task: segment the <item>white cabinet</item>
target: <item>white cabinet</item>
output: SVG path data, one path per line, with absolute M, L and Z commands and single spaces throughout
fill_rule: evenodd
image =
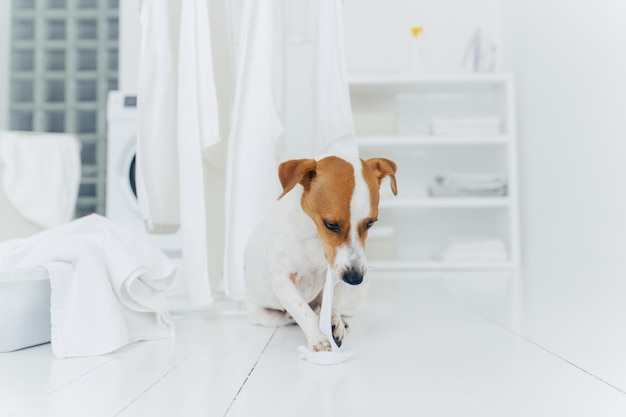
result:
M 473 74 L 457 76 L 427 75 L 421 76 L 363 75 L 350 77 L 350 91 L 360 151 L 363 157 L 386 157 L 397 162 L 398 197 L 392 195 L 387 184 L 382 185 L 379 222 L 370 232 L 367 250 L 371 265 L 378 269 L 437 269 L 446 270 L 481 269 L 510 269 L 519 266 L 519 233 L 517 151 L 513 77 L 508 74 Z

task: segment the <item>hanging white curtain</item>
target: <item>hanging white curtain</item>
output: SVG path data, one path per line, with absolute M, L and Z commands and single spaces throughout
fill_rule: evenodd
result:
M 178 2 L 167 2 L 143 0 L 141 4 L 140 16 L 141 32 L 141 46 L 138 93 L 138 136 L 136 162 L 136 177 L 138 201 L 148 231 L 152 233 L 172 233 L 178 229 L 180 220 L 178 197 L 179 183 L 176 134 L 177 124 L 176 120 L 177 54 L 179 14 Z
M 182 275 L 189 300 L 193 305 L 205 305 L 212 302 L 212 289 L 221 274 L 221 259 L 210 269 L 209 254 L 222 251 L 223 222 L 212 218 L 207 222 L 207 214 L 222 213 L 222 198 L 211 196 L 213 188 L 224 189 L 214 178 L 207 180 L 208 173 L 220 169 L 215 162 L 221 149 L 220 116 L 214 73 L 210 16 L 207 0 L 184 0 L 177 2 L 143 0 L 141 6 L 142 39 L 138 99 L 138 111 L 139 115 L 137 157 L 138 197 L 148 231 L 155 233 L 170 233 L 180 226 L 182 233 Z M 217 166 L 210 167 L 205 157 Z M 223 112 L 228 112 L 228 106 L 224 106 Z
M 249 236 L 262 217 L 274 203 L 280 191 L 277 176 L 278 154 L 283 130 L 282 117 L 284 97 L 283 65 L 284 45 L 282 14 L 282 0 L 247 0 L 244 6 L 232 128 L 229 143 L 226 191 L 226 243 L 225 264 L 226 292 L 230 298 L 243 299 L 245 295 L 243 263 L 245 246 Z
M 283 21 L 285 2 L 278 0 L 247 0 L 244 7 L 235 108 L 229 147 L 229 164 L 227 178 L 227 226 L 225 272 L 227 280 L 227 293 L 230 297 L 244 299 L 243 258 L 248 237 L 281 192 L 276 172 L 281 156 L 284 120 L 283 107 L 286 75 L 289 71 L 284 58 L 287 39 Z M 313 62 L 314 68 L 312 82 L 316 88 L 313 96 L 315 112 L 313 150 L 315 154 L 330 152 L 352 156 L 358 156 L 347 78 L 343 39 L 342 0 L 317 0 L 310 3 L 318 7 L 302 7 L 306 12 L 317 11 L 316 53 Z M 293 137 L 287 140 L 299 140 Z
M 343 17 L 341 0 L 317 0 L 319 6 L 318 13 L 316 63 L 316 95 L 317 133 L 314 142 L 314 150 L 316 154 L 328 152 L 354 156 L 358 154 L 347 76 L 343 35 Z
M 242 300 L 245 296 L 243 261 L 246 242 L 252 231 L 280 194 L 277 167 L 281 161 L 284 142 L 286 71 L 285 58 L 287 41 L 284 29 L 285 0 L 244 0 L 236 76 L 230 65 L 231 45 L 220 41 L 228 38 L 227 0 L 183 0 L 179 2 L 143 0 L 141 13 L 143 36 L 139 95 L 138 192 L 148 230 L 166 232 L 181 225 L 183 233 L 184 278 L 190 300 L 195 304 L 208 304 L 219 279 L 223 275 L 224 290 L 229 298 Z M 318 24 L 313 75 L 310 83 L 315 86 L 313 100 L 315 136 L 313 142 L 314 153 L 331 152 L 357 154 L 346 74 L 342 30 L 341 0 L 310 0 L 305 12 L 317 11 Z

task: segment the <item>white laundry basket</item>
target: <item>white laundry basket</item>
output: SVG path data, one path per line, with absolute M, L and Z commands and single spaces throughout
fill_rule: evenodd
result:
M 0 271 L 0 352 L 8 352 L 48 342 L 51 340 L 50 299 L 51 291 L 48 271 L 42 267 L 18 268 Z

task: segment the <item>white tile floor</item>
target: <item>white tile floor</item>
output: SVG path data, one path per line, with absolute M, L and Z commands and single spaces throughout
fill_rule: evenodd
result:
M 176 339 L 138 343 L 103 357 L 54 360 L 49 344 L 0 355 L 0 416 L 310 416 L 546 416 L 626 416 L 626 264 L 580 265 L 557 263 L 528 271 L 520 278 L 491 274 L 456 276 L 417 275 L 401 276 L 375 275 L 363 310 L 350 321 L 351 329 L 344 347 L 353 351 L 356 357 L 346 364 L 324 368 L 297 359 L 297 347 L 305 341 L 297 326 L 274 329 L 249 326 L 243 315 L 195 314 L 179 320 Z

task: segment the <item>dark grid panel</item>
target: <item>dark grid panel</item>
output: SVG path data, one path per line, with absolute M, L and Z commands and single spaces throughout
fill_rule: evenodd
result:
M 12 130 L 73 133 L 80 137 L 82 144 L 82 178 L 76 213 L 80 216 L 92 212 L 104 213 L 105 202 L 106 160 L 106 99 L 108 90 L 118 88 L 118 2 L 113 0 L 12 0 L 12 27 L 9 120 L 9 126 Z

